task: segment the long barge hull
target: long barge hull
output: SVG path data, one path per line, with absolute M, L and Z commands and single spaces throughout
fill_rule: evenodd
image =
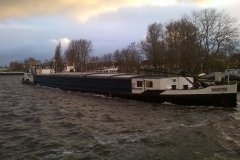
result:
M 237 103 L 237 93 L 227 92 L 217 92 L 213 91 L 214 87 L 200 89 L 186 90 L 182 89 L 172 90 L 155 89 L 149 90 L 145 90 L 140 93 L 132 93 L 134 87 L 132 82 L 133 82 L 131 77 L 127 78 L 117 78 L 113 76 L 105 78 L 101 77 L 93 77 L 79 76 L 73 75 L 75 76 L 53 75 L 39 75 L 35 74 L 34 77 L 34 84 L 39 84 L 40 86 L 44 86 L 62 89 L 65 90 L 78 91 L 82 92 L 95 93 L 114 96 L 129 99 L 150 102 L 154 102 L 158 103 L 169 102 L 175 104 L 181 105 L 208 106 L 236 107 Z M 228 90 L 236 90 L 233 88 L 238 86 L 236 85 L 228 85 Z M 212 95 L 208 93 L 212 91 Z

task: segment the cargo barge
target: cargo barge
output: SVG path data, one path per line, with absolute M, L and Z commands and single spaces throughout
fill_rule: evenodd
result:
M 194 78 L 182 75 L 171 77 L 165 74 L 159 75 L 144 75 L 132 74 L 97 72 L 99 73 L 89 72 L 67 72 L 68 69 L 61 73 L 54 73 L 54 70 L 50 69 L 46 69 L 44 70 L 40 69 L 33 73 L 24 73 L 24 78 L 22 79 L 22 83 L 51 87 L 66 90 L 108 95 L 130 99 L 151 102 L 155 102 L 159 103 L 168 102 L 175 104 L 181 105 L 204 106 L 236 107 L 237 103 L 237 84 L 215 85 L 202 82 L 194 82 Z

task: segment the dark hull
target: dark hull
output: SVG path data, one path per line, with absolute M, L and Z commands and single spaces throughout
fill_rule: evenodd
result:
M 71 77 L 57 76 L 39 75 L 35 75 L 35 84 L 39 84 L 40 86 L 44 86 L 62 89 L 65 90 L 77 91 L 90 93 L 94 93 L 101 94 L 114 97 L 118 97 L 135 100 L 158 103 L 169 102 L 175 104 L 181 105 L 196 106 L 211 106 L 232 107 L 236 107 L 237 103 L 236 104 L 237 99 L 236 94 L 232 93 L 233 94 L 199 94 L 177 95 L 165 95 L 161 94 L 165 90 L 159 91 L 154 91 L 149 92 L 147 91 L 141 94 L 132 94 L 131 79 L 120 79 L 98 78 L 93 78 Z
M 114 94 L 111 96 L 115 96 L 124 98 L 129 99 L 134 99 L 140 101 L 156 103 L 170 102 L 171 103 L 179 105 L 194 106 L 207 106 L 226 107 L 236 107 L 237 103 L 236 94 L 232 93 L 233 94 L 220 94 L 212 95 L 204 94 L 206 95 L 201 94 L 189 95 L 154 95 L 146 94 L 142 93 L 144 94 Z

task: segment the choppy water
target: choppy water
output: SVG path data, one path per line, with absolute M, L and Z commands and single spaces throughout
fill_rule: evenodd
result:
M 22 76 L 0 76 L 0 159 L 14 160 L 29 159 L 60 160 L 71 159 L 114 159 L 118 160 L 173 159 L 240 159 L 240 105 L 234 109 L 229 109 L 209 107 L 192 107 L 178 106 L 170 104 L 156 104 L 146 103 L 115 98 L 110 98 L 98 95 L 94 95 L 71 92 L 48 88 L 20 84 Z

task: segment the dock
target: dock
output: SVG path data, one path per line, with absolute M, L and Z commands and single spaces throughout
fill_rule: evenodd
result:
M 24 72 L 0 72 L 0 76 L 5 76 L 18 75 L 24 75 Z

